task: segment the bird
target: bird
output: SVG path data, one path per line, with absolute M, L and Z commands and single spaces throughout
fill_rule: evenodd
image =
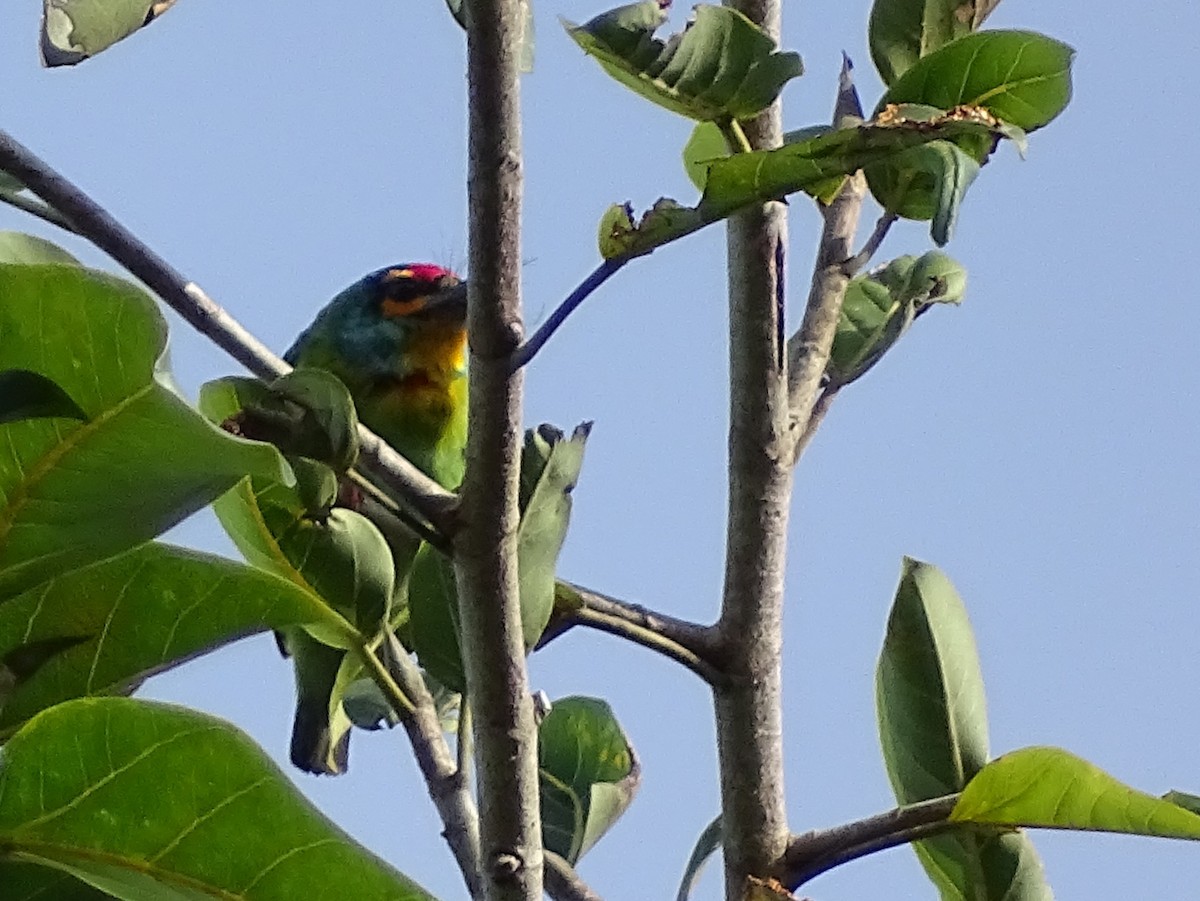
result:
M 375 270 L 336 295 L 299 336 L 283 358 L 294 367 L 323 369 L 338 377 L 348 388 L 361 421 L 423 472 L 449 490 L 457 489 L 463 478 L 467 429 L 466 330 L 466 283 L 450 270 L 432 263 L 406 263 Z M 330 726 L 330 697 L 344 651 L 321 644 L 302 629 L 285 630 L 281 644 L 292 655 L 296 671 L 297 703 L 290 748 L 291 761 L 300 769 L 315 774 L 340 774 L 348 767 L 348 729 L 334 743 Z

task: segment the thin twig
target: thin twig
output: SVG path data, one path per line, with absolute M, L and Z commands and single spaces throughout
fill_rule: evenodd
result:
M 808 428 L 826 368 L 850 276 L 845 271 L 845 262 L 852 256 L 852 247 L 866 191 L 865 177 L 859 172 L 848 177 L 837 195 L 824 211 L 824 224 L 804 316 L 800 328 L 788 341 L 790 417 L 796 440 L 793 452 L 793 463 L 802 437 Z M 862 115 L 850 75 L 850 64 L 846 59 L 840 81 L 834 116 L 835 122 Z
M 881 246 L 892 226 L 899 218 L 897 214 L 886 210 L 877 221 L 874 229 L 862 248 L 855 254 L 843 263 L 843 270 L 847 276 L 853 277 L 867 265 Z
M 827 870 L 859 857 L 958 827 L 947 819 L 960 797 L 956 794 L 900 807 L 860 820 L 823 830 L 815 830 L 793 837 L 775 869 L 775 877 L 792 890 Z
M 515 371 L 527 365 L 572 313 L 585 299 L 629 261 L 629 257 L 618 257 L 604 260 L 551 314 L 539 328 L 514 351 L 510 359 L 510 370 Z
M 441 727 L 435 702 L 417 668 L 393 634 L 387 632 L 385 658 L 388 669 L 395 682 L 413 703 L 413 713 L 400 715 L 401 723 L 406 732 L 429 793 L 444 826 L 443 835 L 452 851 L 472 899 L 482 899 L 482 870 L 478 814 L 465 775 L 456 765 Z
M 613 618 L 618 618 L 654 633 L 715 665 L 719 648 L 717 637 L 712 628 L 652 610 L 642 605 L 621 600 L 596 590 L 568 582 L 567 586 L 577 594 L 586 608 Z
M 20 195 L 0 192 L 0 201 L 15 208 L 23 211 L 71 233 L 78 234 L 72 223 L 64 216 L 48 205 Z
M 575 869 L 562 857 L 550 851 L 544 851 L 544 870 L 546 892 L 556 901 L 602 901 L 601 897 L 592 890 L 581 878 Z
M 831 382 L 825 386 L 813 407 L 807 422 L 797 441 L 794 457 L 798 461 L 811 442 L 840 390 L 841 385 Z
M 221 308 L 195 283 L 185 277 L 117 221 L 94 200 L 5 132 L 0 130 L 0 170 L 12 175 L 74 226 L 74 231 L 94 244 L 141 281 L 189 323 L 261 379 L 269 381 L 290 371 L 290 367 Z M 361 458 L 365 469 L 377 478 L 380 483 L 409 504 L 445 535 L 453 534 L 455 498 L 364 427 L 360 426 Z

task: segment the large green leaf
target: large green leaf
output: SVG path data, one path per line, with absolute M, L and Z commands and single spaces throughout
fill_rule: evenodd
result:
M 575 696 L 556 701 L 539 728 L 539 765 L 543 838 L 545 846 L 573 864 L 602 837 L 632 802 L 640 782 L 640 767 L 629 742 L 607 703 L 599 699 Z
M 41 714 L 14 736 L 5 747 L 0 782 L 0 843 L 7 855 L 61 869 L 123 898 L 195 899 L 213 897 L 251 901 L 359 898 L 423 901 L 431 897 L 417 885 L 350 839 L 311 805 L 257 746 L 227 722 L 180 708 L 119 698 L 75 699 Z
M 695 18 L 684 31 L 664 41 L 653 36 L 666 19 L 665 4 L 650 0 L 606 11 L 581 26 L 566 24 L 569 35 L 590 55 L 594 57 L 611 76 L 640 95 L 673 112 L 696 120 L 747 119 L 773 103 L 787 82 L 803 73 L 802 63 L 797 53 L 777 51 L 775 41 L 739 12 L 726 7 L 702 4 L 695 7 Z
M 890 85 L 922 57 L 950 42 L 978 30 L 986 18 L 998 4 L 1000 0 L 874 0 L 869 23 L 869 39 L 871 55 L 884 83 Z
M 58 419 L 25 420 L 0 425 L 0 599 L 48 578 L 115 554 L 150 539 L 207 504 L 247 474 L 256 473 L 290 481 L 290 470 L 274 448 L 237 439 L 207 422 L 174 391 L 162 366 L 167 328 L 153 301 L 140 288 L 101 273 L 68 266 L 0 264 L 0 369 L 26 369 L 55 382 L 86 414 L 87 422 Z
M 65 573 L 0 604 L 0 738 L 40 711 L 74 697 L 120 693 L 147 677 L 251 633 L 303 623 L 323 624 L 328 630 L 351 631 L 351 627 L 308 592 L 270 574 L 228 560 L 162 544 L 148 544 L 115 558 Z
M 949 818 L 954 822 L 1015 827 L 1021 826 L 1101 831 L 1196 840 L 1200 840 L 1200 815 L 1169 801 L 1132 789 L 1090 763 L 1066 751 L 1047 747 L 1032 747 L 1005 754 L 980 770 L 966 787 Z
M 79 265 L 78 260 L 65 250 L 49 241 L 37 236 L 10 231 L 0 231 L 0 263 L 17 263 L 26 264 L 49 263 L 72 265 Z M 4 193 L 2 184 L 0 186 L 0 194 Z
M 1042 34 L 1025 31 L 989 31 L 963 37 L 922 58 L 910 68 L 885 92 L 876 109 L 877 114 L 890 105 L 921 104 L 949 111 L 959 106 L 982 107 L 1004 122 L 1030 132 L 1046 125 L 1064 110 L 1071 96 L 1071 65 L 1075 50 L 1065 44 Z
M 4 897 L 9 901 L 78 901 L 108 901 L 112 896 L 59 870 L 20 861 L 0 859 L 0 884 L 4 889 Z
M 607 258 L 642 255 L 729 216 L 748 206 L 802 191 L 826 199 L 840 178 L 910 148 L 938 140 L 970 141 L 991 147 L 996 138 L 1014 134 L 985 113 L 974 115 L 969 111 L 923 119 L 898 116 L 890 109 L 874 121 L 859 126 L 817 133 L 774 150 L 743 153 L 710 161 L 703 196 L 697 207 L 685 207 L 670 199 L 662 199 L 636 223 L 629 207 L 617 204 L 605 213 L 600 231 L 600 252 Z
M 44 0 L 44 6 L 41 36 L 42 59 L 45 65 L 50 67 L 76 64 L 104 50 L 148 24 L 169 8 L 176 0 Z
M 899 803 L 908 804 L 961 791 L 987 761 L 988 745 L 984 689 L 976 648 L 966 611 L 949 580 L 934 566 L 906 558 L 888 623 L 876 675 L 879 727 L 886 769 Z M 944 899 L 969 898 L 984 901 L 1037 901 L 1050 898 L 1036 853 L 1025 835 L 960 832 L 914 843 L 914 850 Z

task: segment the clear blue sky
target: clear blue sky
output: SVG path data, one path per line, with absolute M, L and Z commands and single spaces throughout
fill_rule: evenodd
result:
M 1076 96 L 1063 118 L 1033 137 L 1027 162 L 1005 147 L 972 189 L 952 251 L 971 271 L 966 305 L 932 312 L 881 366 L 841 396 L 798 473 L 790 553 L 785 668 L 789 808 L 794 829 L 827 826 L 892 806 L 875 733 L 872 672 L 903 553 L 940 564 L 957 584 L 974 621 L 987 683 L 994 753 L 1032 744 L 1063 745 L 1145 791 L 1200 790 L 1197 745 L 1200 505 L 1195 339 L 1200 321 L 1190 288 L 1200 181 L 1191 157 L 1200 140 L 1192 87 L 1200 11 L 1182 0 L 1140 7 L 1005 0 L 989 25 L 1040 29 L 1077 47 Z M 401 260 L 466 261 L 463 40 L 438 0 L 361 4 L 229 0 L 183 1 L 149 29 L 76 70 L 42 71 L 36 61 L 37 3 L 27 0 L 0 13 L 2 124 L 77 181 L 271 345 L 282 350 L 331 294 L 370 269 Z M 635 263 L 593 296 L 528 372 L 527 422 L 596 420 L 561 572 L 573 579 L 681 615 L 708 621 L 716 612 L 723 556 L 725 406 L 723 234 L 716 228 Z M 611 201 L 694 197 L 677 157 L 690 126 L 611 83 L 561 32 L 556 16 L 582 21 L 603 7 L 579 0 L 537 1 L 538 68 L 523 81 L 527 177 L 524 285 L 529 321 L 539 320 L 596 264 L 596 219 Z M 643 759 L 644 787 L 629 814 L 581 863 L 581 872 L 608 899 L 670 898 L 694 838 L 718 807 L 708 695 L 695 677 L 614 638 L 575 631 L 532 660 L 532 681 L 551 695 L 600 694 L 611 701 Z M 350 775 L 335 780 L 291 775 L 332 818 L 444 899 L 464 895 L 401 732 L 354 735 Z M 1035 833 L 1059 899 L 1192 899 L 1200 882 L 1200 846 L 1143 839 Z M 142 694 L 186 703 L 231 719 L 283 761 L 292 713 L 291 669 L 260 636 L 151 681 Z M 866 3 L 788 2 L 784 44 L 803 53 L 809 73 L 784 93 L 788 128 L 827 119 L 842 48 L 854 57 L 866 105 L 880 93 L 865 46 Z M 909 850 L 899 849 L 848 866 L 806 887 L 818 901 L 935 898 Z M 173 319 L 173 363 L 187 392 L 237 367 Z M 805 294 L 819 216 L 801 197 L 792 204 L 789 274 L 793 321 Z M 197 516 L 172 539 L 232 554 L 211 516 Z M 908 225 L 884 246 L 888 256 L 925 249 L 925 230 Z M 2 209 L 0 227 L 53 232 Z M 700 897 L 717 897 L 715 870 Z M 101 257 L 64 238 L 89 263 Z

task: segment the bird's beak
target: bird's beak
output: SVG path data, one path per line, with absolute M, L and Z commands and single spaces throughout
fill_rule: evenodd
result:
M 467 283 L 463 281 L 451 287 L 447 287 L 430 296 L 421 310 L 419 315 L 434 318 L 457 320 L 465 319 L 467 304 Z

